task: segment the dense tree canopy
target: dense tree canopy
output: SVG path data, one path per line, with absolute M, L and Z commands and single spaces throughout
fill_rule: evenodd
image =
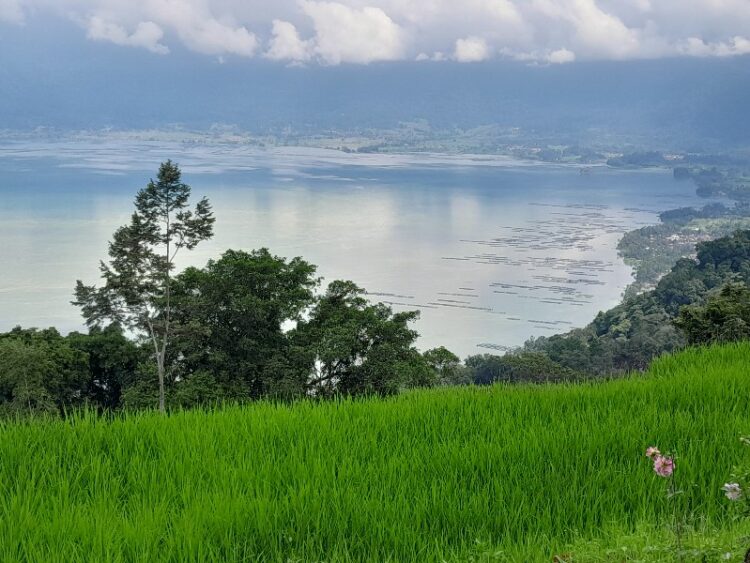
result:
M 16 414 L 58 414 L 69 408 L 85 404 L 88 374 L 87 355 L 71 346 L 70 342 L 53 329 L 42 330 L 17 328 L 0 336 L 0 413 L 5 415 Z
M 120 407 L 123 390 L 136 381 L 140 370 L 145 368 L 148 358 L 148 352 L 124 336 L 122 330 L 116 325 L 111 325 L 103 329 L 93 327 L 88 334 L 71 333 L 66 339 L 71 348 L 86 355 L 88 366 L 83 392 L 89 403 L 103 409 L 114 409 Z
M 252 251 L 229 250 L 202 268 L 190 267 L 170 279 L 171 343 L 164 356 L 164 408 L 187 407 L 270 398 L 286 400 L 304 397 L 328 397 L 336 395 L 388 395 L 408 387 L 458 382 L 463 369 L 457 357 L 443 347 L 422 355 L 414 346 L 418 333 L 410 326 L 419 313 L 412 311 L 394 313 L 387 305 L 369 303 L 362 288 L 350 281 L 333 280 L 321 294 L 315 266 L 298 257 L 290 259 L 279 257 L 264 248 Z M 88 406 L 102 411 L 126 408 L 154 408 L 160 404 L 159 375 L 152 342 L 127 323 L 131 331 L 121 329 L 123 318 L 108 309 L 111 287 L 91 290 L 91 327 L 88 334 L 75 332 L 63 337 L 56 330 L 17 329 L 0 335 L 0 414 L 58 414 L 75 407 Z
M 319 283 L 315 275 L 316 267 L 298 257 L 288 260 L 275 256 L 265 248 L 249 252 L 229 250 L 219 259 L 210 261 L 205 268 L 188 268 L 175 281 L 174 317 L 186 331 L 175 347 L 175 376 L 188 380 L 198 374 L 206 381 L 209 373 L 224 395 L 239 398 L 256 398 L 266 395 L 275 388 L 274 373 L 278 374 L 278 366 L 290 356 L 290 340 L 285 331 L 301 320 L 303 313 L 314 302 L 314 290 Z
M 316 395 L 327 395 L 338 393 L 349 395 L 364 394 L 391 394 L 406 386 L 427 384 L 433 380 L 434 374 L 414 346 L 418 333 L 408 325 L 419 316 L 415 311 L 393 313 L 389 307 L 381 303 L 371 305 L 364 296 L 364 290 L 352 282 L 338 280 L 331 283 L 310 311 L 309 318 L 301 322 L 292 336 L 295 347 L 304 357 L 308 391 Z
M 485 385 L 498 382 L 514 383 L 523 382 L 536 382 L 534 383 L 577 380 L 583 377 L 580 373 L 556 363 L 544 354 L 533 352 L 525 352 L 516 354 L 507 354 L 503 356 L 488 354 L 471 356 L 466 359 L 466 367 L 474 384 Z
M 435 374 L 436 382 L 443 385 L 466 384 L 472 382 L 469 372 L 462 366 L 459 358 L 445 347 L 441 346 L 427 351 L 423 355 L 425 360 Z
M 710 296 L 704 305 L 693 305 L 682 308 L 678 316 L 675 320 L 675 325 L 684 332 L 690 344 L 706 344 L 750 339 L 750 287 L 744 283 L 729 283 Z

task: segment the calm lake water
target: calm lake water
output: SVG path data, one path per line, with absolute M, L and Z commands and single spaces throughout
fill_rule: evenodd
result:
M 700 203 L 691 183 L 673 181 L 670 171 L 617 171 L 598 166 L 585 175 L 578 168 L 516 161 L 504 157 L 424 155 L 357 155 L 325 150 L 297 148 L 260 149 L 241 146 L 129 141 L 3 142 L 0 146 L 0 265 L 0 331 L 20 326 L 55 326 L 64 331 L 83 328 L 78 310 L 69 304 L 76 279 L 96 282 L 98 260 L 106 258 L 107 242 L 116 227 L 127 222 L 135 193 L 168 157 L 179 163 L 195 197 L 209 196 L 217 218 L 215 237 L 184 257 L 182 264 L 201 265 L 227 248 L 250 249 L 266 246 L 279 256 L 301 256 L 315 264 L 325 279 L 350 278 L 371 292 L 371 298 L 392 303 L 394 309 L 421 309 L 419 346 L 423 349 L 443 344 L 462 356 L 518 345 L 533 335 L 549 335 L 587 324 L 598 311 L 616 305 L 632 274 L 617 255 L 616 242 L 626 230 L 657 221 L 657 211 Z

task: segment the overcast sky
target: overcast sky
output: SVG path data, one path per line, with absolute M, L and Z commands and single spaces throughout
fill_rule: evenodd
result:
M 342 63 L 366 64 L 374 61 L 413 60 L 429 64 L 446 59 L 468 63 L 491 59 L 514 59 L 536 64 L 563 64 L 583 60 L 619 60 L 682 56 L 705 57 L 750 54 L 750 0 L 351 0 L 329 1 L 305 0 L 0 0 L 0 38 L 3 26 L 29 26 L 37 17 L 79 27 L 82 35 L 95 42 L 111 42 L 124 48 L 145 49 L 157 56 L 167 56 L 178 44 L 196 53 L 223 59 L 230 57 L 255 57 L 276 60 L 281 64 L 334 65 Z

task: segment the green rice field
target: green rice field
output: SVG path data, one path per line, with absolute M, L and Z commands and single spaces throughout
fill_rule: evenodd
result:
M 720 488 L 748 452 L 737 438 L 750 432 L 750 343 L 694 350 L 658 360 L 647 374 L 606 382 L 563 385 L 441 389 L 409 392 L 394 398 L 277 405 L 268 403 L 169 414 L 145 413 L 106 418 L 84 413 L 65 420 L 5 421 L 0 428 L 0 561 L 15 561 L 492 561 L 672 561 L 671 506 L 665 499 L 665 482 L 654 474 L 643 452 L 651 444 L 677 453 L 676 483 L 685 491 L 674 502 L 687 516 L 685 544 L 698 560 L 739 559 L 750 543 L 750 527 L 736 519 Z

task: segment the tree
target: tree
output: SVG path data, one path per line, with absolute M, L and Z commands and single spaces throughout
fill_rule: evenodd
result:
M 93 327 L 88 335 L 74 332 L 65 337 L 71 348 L 87 353 L 89 368 L 85 393 L 88 400 L 101 409 L 112 410 L 121 407 L 122 390 L 136 381 L 140 362 L 146 359 L 143 349 L 124 336 L 119 326 L 114 325 L 101 329 Z
M 428 350 L 423 355 L 424 359 L 433 371 L 439 384 L 448 385 L 467 384 L 471 382 L 469 371 L 461 366 L 460 358 L 441 345 L 440 347 Z
M 308 393 L 323 396 L 338 393 L 349 395 L 390 395 L 401 389 L 432 378 L 430 366 L 413 346 L 418 334 L 407 325 L 419 317 L 416 311 L 393 313 L 391 309 L 382 303 L 371 305 L 363 296 L 365 291 L 350 281 L 335 280 L 331 283 L 310 312 L 309 319 L 300 323 L 291 336 L 296 350 L 303 354 L 308 363 L 305 378 Z
M 729 283 L 710 297 L 704 305 L 696 305 L 683 307 L 673 323 L 684 332 L 690 344 L 704 344 L 718 342 L 727 342 L 750 339 L 750 287 L 743 283 Z
M 288 370 L 284 367 L 290 355 L 288 335 L 284 330 L 292 327 L 314 301 L 314 289 L 320 284 L 315 275 L 316 267 L 298 257 L 288 260 L 271 254 L 267 248 L 249 252 L 228 250 L 217 260 L 210 260 L 205 268 L 188 268 L 175 279 L 174 315 L 183 327 L 190 324 L 194 327 L 174 349 L 179 352 L 177 371 L 182 379 L 178 386 L 185 386 L 196 373 L 210 373 L 225 391 L 227 398 L 238 399 L 256 398 L 274 393 L 278 388 L 275 380 L 287 378 Z M 289 390 L 280 394 L 288 397 Z
M 61 414 L 68 408 L 83 404 L 85 400 L 85 392 L 88 369 L 86 353 L 72 348 L 66 340 L 54 329 L 41 330 L 16 328 L 10 332 L 0 335 L 0 414 Z
M 547 355 L 535 352 L 522 351 L 517 353 L 511 353 L 500 356 L 488 354 L 470 356 L 466 360 L 466 365 L 473 375 L 472 379 L 475 384 L 484 385 L 500 382 L 514 383 L 525 382 L 541 383 L 543 382 L 576 380 L 582 378 L 582 374 L 561 365 L 551 360 Z
M 160 165 L 156 183 L 152 180 L 135 197 L 135 210 L 128 225 L 120 227 L 114 234 L 109 246 L 110 264 L 100 263 L 100 269 L 104 284 L 100 287 L 84 285 L 81 281 L 77 281 L 74 304 L 81 307 L 83 316 L 90 327 L 100 327 L 108 322 L 147 336 L 153 346 L 159 385 L 159 410 L 165 412 L 165 378 L 167 350 L 173 335 L 171 289 L 175 257 L 181 249 L 192 250 L 202 241 L 209 239 L 213 234 L 214 217 L 208 199 L 202 198 L 192 211 L 188 210 L 191 188 L 181 181 L 181 173 L 177 165 L 168 160 Z

